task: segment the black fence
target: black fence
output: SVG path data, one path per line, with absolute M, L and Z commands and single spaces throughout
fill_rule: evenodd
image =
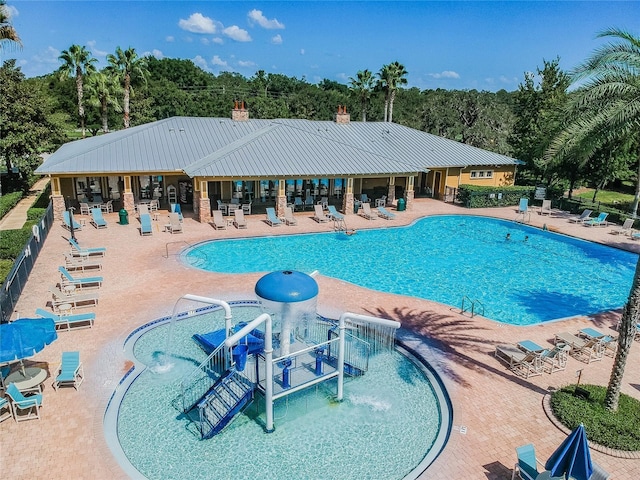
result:
M 33 233 L 25 245 L 20 256 L 15 261 L 12 269 L 1 287 L 0 294 L 0 322 L 9 322 L 18 300 L 24 288 L 38 256 L 50 231 L 53 224 L 53 211 L 52 204 L 50 203 L 43 218 L 33 226 Z

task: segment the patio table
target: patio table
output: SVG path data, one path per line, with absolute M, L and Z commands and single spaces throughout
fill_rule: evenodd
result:
M 11 382 L 21 391 L 37 390 L 39 393 L 41 390 L 40 385 L 44 382 L 47 377 L 47 370 L 37 367 L 24 368 L 24 375 L 22 369 L 17 370 L 6 377 L 5 382 L 8 386 Z

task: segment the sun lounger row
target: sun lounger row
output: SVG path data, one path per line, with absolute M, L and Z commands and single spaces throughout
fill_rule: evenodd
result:
M 54 322 L 57 329 L 66 330 L 85 328 L 90 328 L 93 326 L 95 319 L 95 313 L 88 313 L 65 315 L 58 314 L 39 308 L 34 312 L 39 316 L 45 318 L 51 318 Z

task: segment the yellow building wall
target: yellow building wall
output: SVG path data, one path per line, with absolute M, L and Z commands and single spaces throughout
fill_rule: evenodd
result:
M 515 179 L 515 171 L 516 167 L 512 165 L 513 166 L 501 166 L 497 167 L 479 166 L 472 166 L 462 170 L 460 176 L 460 184 L 466 184 L 482 186 L 510 186 L 514 185 Z M 493 175 L 489 178 L 486 177 L 486 172 L 491 171 Z M 485 172 L 485 177 L 478 177 L 478 172 Z M 476 172 L 476 176 L 472 177 L 472 172 Z

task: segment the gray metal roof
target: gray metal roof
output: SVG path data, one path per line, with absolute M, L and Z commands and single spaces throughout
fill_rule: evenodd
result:
M 437 167 L 517 165 L 517 160 L 392 123 L 372 122 L 355 122 L 340 124 L 330 121 L 291 120 L 287 119 L 235 121 L 223 118 L 173 117 L 167 119 L 99 136 L 67 143 L 49 157 L 35 172 L 41 174 L 116 174 L 126 172 L 185 172 L 188 176 L 245 177 L 284 177 L 406 174 Z

